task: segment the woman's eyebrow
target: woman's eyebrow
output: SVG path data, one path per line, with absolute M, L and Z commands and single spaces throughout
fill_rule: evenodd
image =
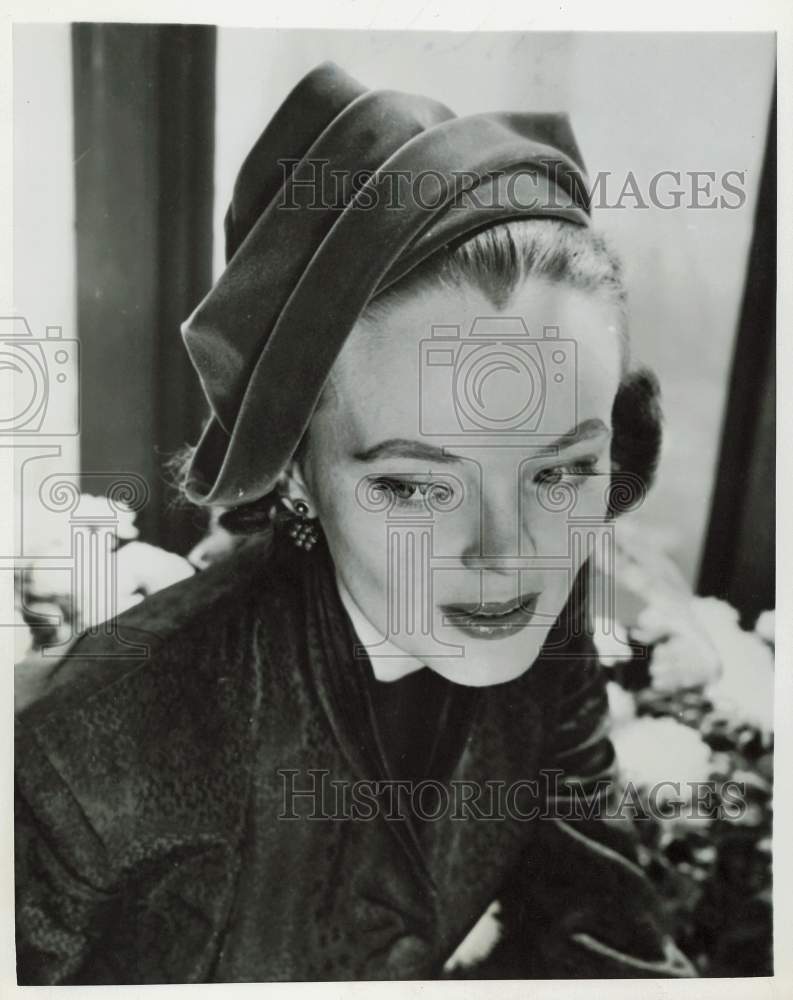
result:
M 553 441 L 538 446 L 532 457 L 542 456 L 548 454 L 552 455 L 557 454 L 560 450 L 568 448 L 581 442 L 604 435 L 611 435 L 611 428 L 599 418 L 588 418 L 575 426 Z
M 381 442 L 367 449 L 353 453 L 353 458 L 358 461 L 369 462 L 386 457 L 391 458 L 401 458 L 428 459 L 436 462 L 451 463 L 461 461 L 460 456 L 453 455 L 443 448 L 417 440 L 401 438 L 392 438 Z
M 366 463 L 383 458 L 401 458 L 425 460 L 448 464 L 465 460 L 460 456 L 452 453 L 441 447 L 417 440 L 402 438 L 391 438 L 365 449 L 354 452 L 352 457 L 357 461 Z M 610 429 L 600 418 L 590 418 L 581 422 L 551 442 L 544 443 L 533 450 L 532 457 L 557 454 L 560 450 L 604 434 L 610 434 Z M 472 435 L 471 443 L 476 442 Z M 516 439 L 522 435 L 515 434 Z

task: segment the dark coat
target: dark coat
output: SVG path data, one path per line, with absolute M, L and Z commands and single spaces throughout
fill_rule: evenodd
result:
M 349 657 L 354 635 L 338 598 L 328 558 L 319 553 L 278 555 L 278 544 L 249 547 L 200 575 L 157 594 L 118 619 L 115 629 L 84 637 L 55 671 L 43 696 L 22 712 L 17 722 L 17 952 L 19 983 L 183 983 L 217 981 L 405 979 L 442 977 L 445 962 L 493 900 L 500 900 L 505 933 L 490 958 L 467 974 L 484 978 L 694 975 L 693 970 L 668 939 L 655 894 L 635 862 L 635 843 L 623 824 L 599 819 L 487 818 L 479 804 L 425 823 L 376 811 L 369 819 L 308 818 L 319 807 L 317 794 L 285 802 L 285 787 L 328 789 L 323 781 L 381 780 L 389 776 L 365 694 L 369 661 Z M 605 730 L 607 710 L 603 677 L 589 640 L 579 636 L 560 659 L 542 655 L 522 677 L 503 685 L 468 690 L 466 724 L 451 720 L 437 773 L 472 790 L 500 780 L 503 789 L 547 771 L 594 780 L 609 772 L 614 752 Z M 124 643 L 138 645 L 137 657 L 119 657 Z

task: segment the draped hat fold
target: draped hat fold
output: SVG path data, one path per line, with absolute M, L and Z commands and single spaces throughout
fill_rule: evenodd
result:
M 590 221 L 585 168 L 566 114 L 497 112 L 457 117 L 449 108 L 429 98 L 390 90 L 368 90 L 331 61 L 314 68 L 292 89 L 240 167 L 225 221 L 227 267 L 181 328 L 186 347 L 201 380 L 212 414 L 192 457 L 185 490 L 195 504 L 234 506 L 258 500 L 270 491 L 306 429 L 334 361 L 368 302 L 442 247 L 492 225 L 522 217 L 557 218 L 585 226 Z

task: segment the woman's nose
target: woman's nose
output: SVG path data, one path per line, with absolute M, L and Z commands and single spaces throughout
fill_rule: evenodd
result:
M 527 512 L 521 510 L 518 493 L 513 485 L 513 489 L 483 492 L 479 505 L 478 517 L 471 517 L 469 537 L 461 558 L 464 564 L 483 559 L 493 560 L 492 569 L 507 571 L 508 565 L 499 566 L 497 561 L 534 554 L 534 547 L 530 519 L 526 517 Z

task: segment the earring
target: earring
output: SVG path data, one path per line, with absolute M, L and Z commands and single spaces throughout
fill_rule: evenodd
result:
M 309 551 L 318 540 L 318 532 L 313 520 L 308 518 L 309 507 L 305 501 L 298 499 L 292 505 L 296 516 L 289 528 L 289 534 L 296 546 Z

